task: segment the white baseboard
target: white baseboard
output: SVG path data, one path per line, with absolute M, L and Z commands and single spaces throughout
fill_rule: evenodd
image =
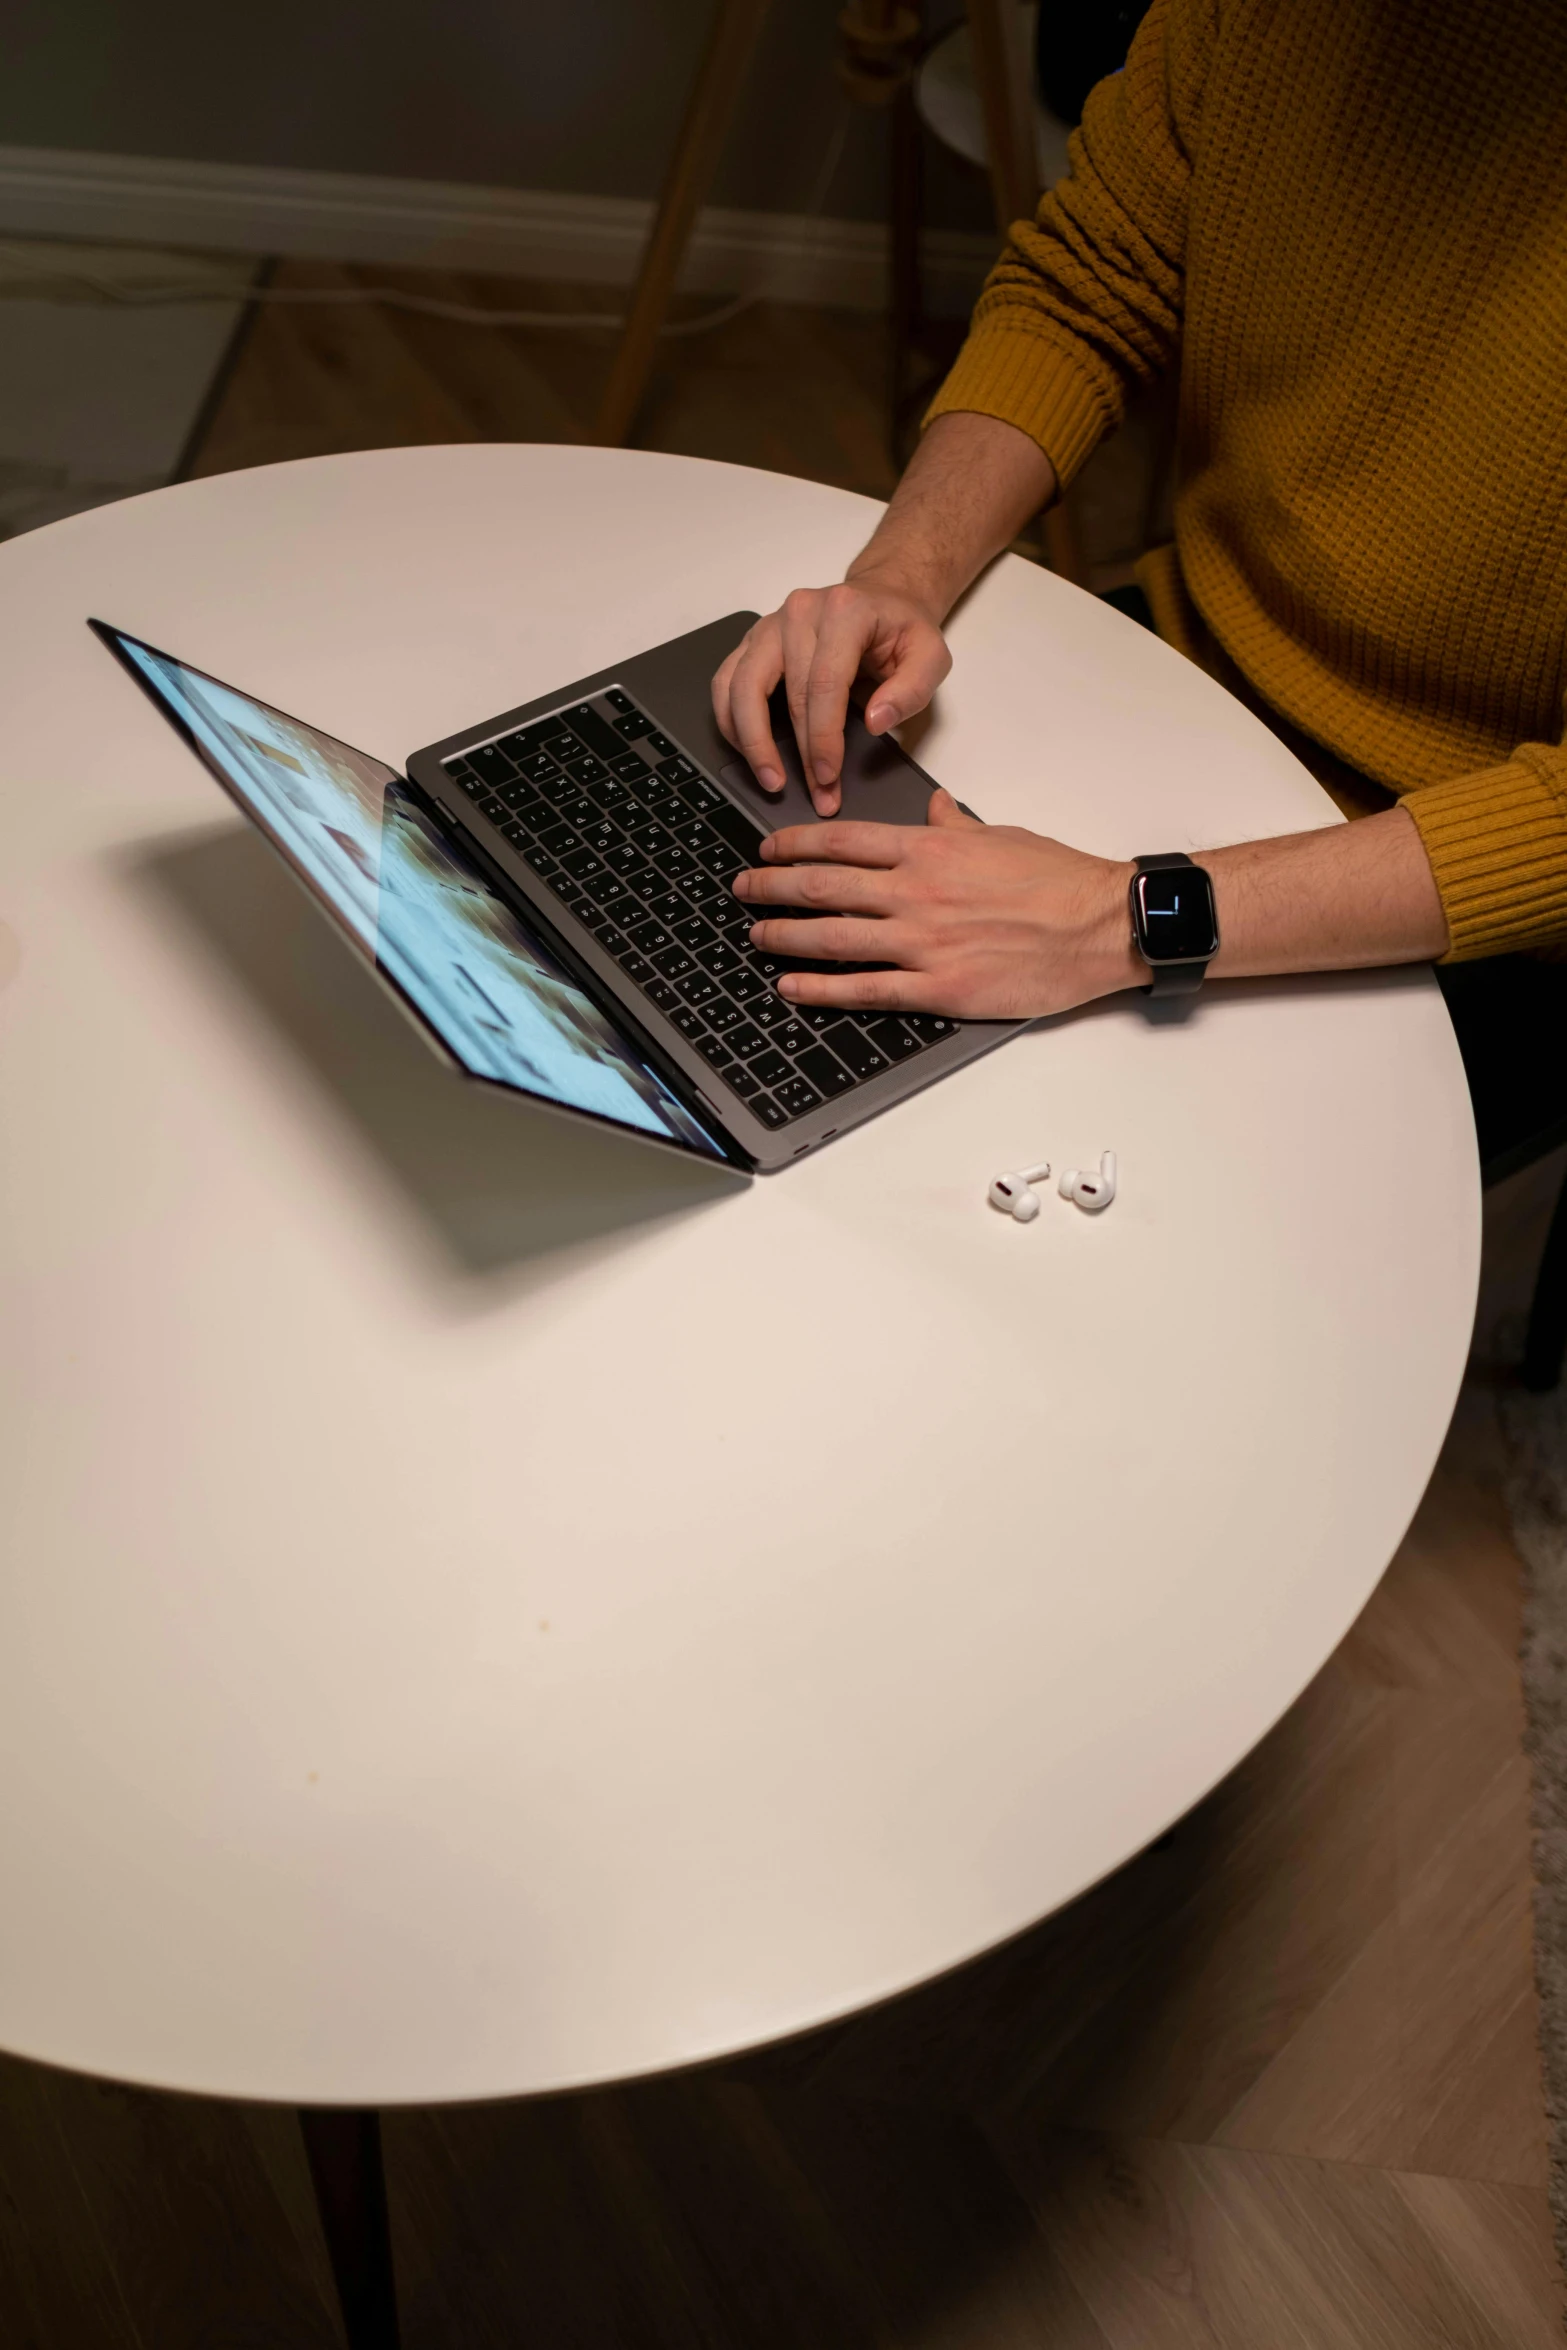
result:
M 630 283 L 652 217 L 651 202 L 392 178 L 0 146 L 0 234 L 172 246 L 255 255 L 292 255 L 620 285 Z M 859 309 L 882 308 L 887 292 L 888 234 L 881 224 L 709 207 L 699 218 L 680 283 L 690 289 L 730 295 L 762 288 L 780 299 Z M 991 238 L 964 233 L 931 232 L 924 247 L 925 295 L 933 312 L 966 311 L 995 250 Z

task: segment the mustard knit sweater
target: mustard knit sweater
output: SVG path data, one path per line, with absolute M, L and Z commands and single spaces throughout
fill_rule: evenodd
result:
M 988 413 L 1028 432 L 1068 482 L 1139 385 L 1179 368 L 1176 546 L 1187 589 L 1216 640 L 1267 703 L 1341 758 L 1404 797 L 1429 853 L 1450 927 L 1452 960 L 1567 941 L 1567 752 L 1561 745 L 1567 677 L 1567 0 L 1154 0 L 1123 71 L 1097 87 L 1070 147 L 1070 173 L 1014 232 L 980 299 L 968 341 L 932 410 Z

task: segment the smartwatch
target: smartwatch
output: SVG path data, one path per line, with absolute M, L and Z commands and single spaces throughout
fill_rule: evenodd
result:
M 1210 875 L 1183 852 L 1138 856 L 1129 893 L 1135 949 L 1153 973 L 1145 992 L 1157 996 L 1195 993 L 1201 986 L 1209 960 L 1218 951 L 1219 937 L 1214 894 Z

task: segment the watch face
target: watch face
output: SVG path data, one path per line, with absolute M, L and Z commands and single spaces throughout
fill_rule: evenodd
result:
M 1138 945 L 1146 960 L 1153 962 L 1207 960 L 1217 951 L 1218 941 L 1211 884 L 1207 873 L 1197 866 L 1167 868 L 1138 872 L 1133 883 L 1133 903 Z

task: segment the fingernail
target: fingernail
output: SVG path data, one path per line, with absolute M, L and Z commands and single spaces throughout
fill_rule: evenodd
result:
M 792 977 L 785 975 L 778 983 L 778 993 L 787 1000 L 797 1000 L 799 992 L 798 984 Z
M 867 708 L 866 717 L 867 726 L 873 733 L 882 731 L 899 722 L 900 713 L 892 704 L 884 702 L 875 702 Z
M 832 764 L 825 760 L 819 760 L 815 766 L 815 773 L 818 783 L 824 787 L 833 785 L 837 781 L 836 771 Z
M 743 897 L 748 894 L 749 884 L 749 872 L 743 872 L 735 876 L 732 885 L 732 892 L 738 897 Z
M 765 765 L 755 770 L 757 781 L 765 789 L 777 791 L 782 787 L 783 777 L 779 769 Z

